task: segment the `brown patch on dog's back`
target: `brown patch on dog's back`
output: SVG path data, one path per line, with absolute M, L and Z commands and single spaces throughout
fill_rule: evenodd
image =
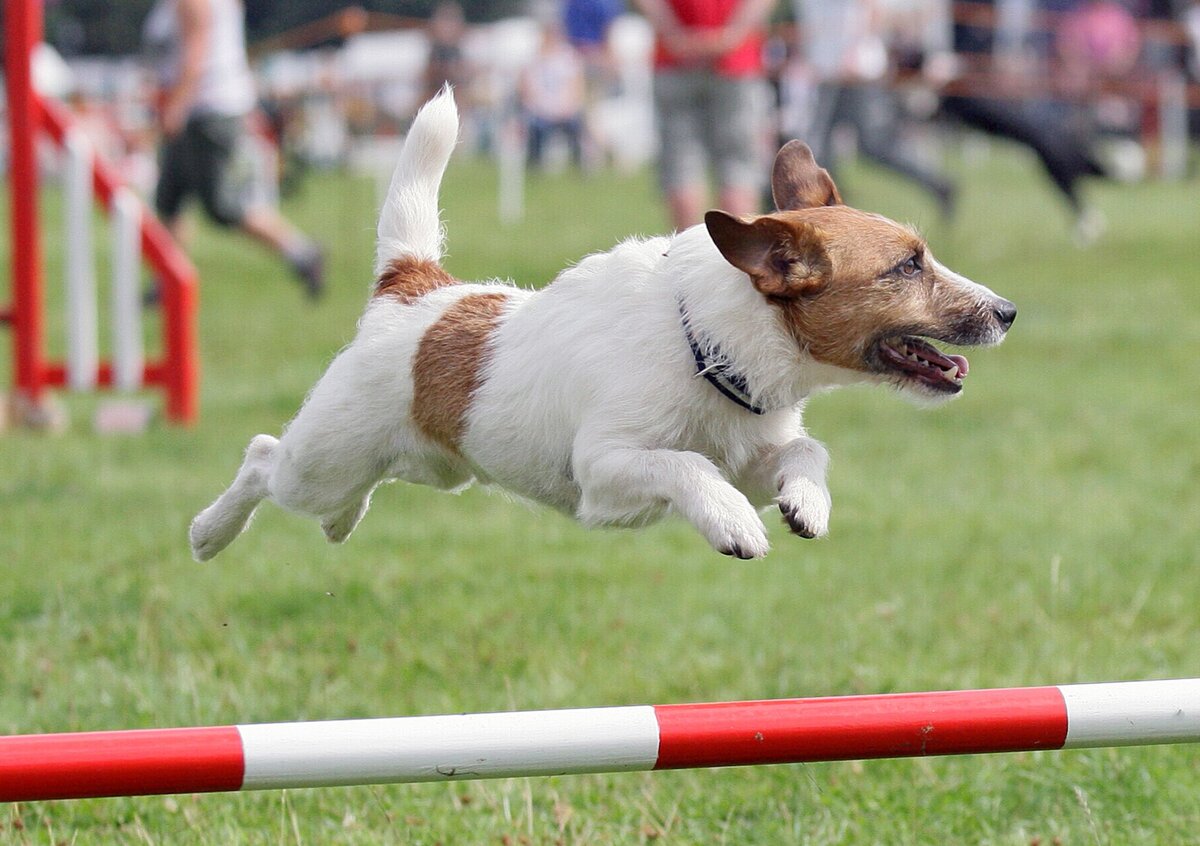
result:
M 488 343 L 509 298 L 506 293 L 470 294 L 455 302 L 425 332 L 420 341 L 413 365 L 414 396 L 412 410 L 414 422 L 422 433 L 445 448 L 457 453 L 466 423 L 466 416 L 473 396 L 483 382 L 483 373 L 490 356 Z
M 404 256 L 390 261 L 378 279 L 374 292 L 375 296 L 392 296 L 407 304 L 419 299 L 435 289 L 458 283 L 442 267 L 434 262 L 409 256 Z

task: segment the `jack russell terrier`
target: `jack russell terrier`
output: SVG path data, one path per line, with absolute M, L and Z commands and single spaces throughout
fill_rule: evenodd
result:
M 880 216 L 848 207 L 806 146 L 793 140 L 778 153 L 771 176 L 776 213 L 745 219 L 710 210 L 703 223 L 667 237 L 629 240 L 566 269 L 543 291 L 523 290 L 505 282 L 461 283 L 443 270 L 438 190 L 457 138 L 458 116 L 446 90 L 420 110 L 404 146 L 379 220 L 374 289 L 354 341 L 337 356 L 279 439 L 265 434 L 252 438 L 234 483 L 190 525 L 191 548 L 198 561 L 214 557 L 245 528 L 261 499 L 318 519 L 329 541 L 344 542 L 364 515 L 375 487 L 392 478 L 454 491 L 479 480 L 573 515 L 588 526 L 640 526 L 675 511 L 719 552 L 740 558 L 762 558 L 770 547 L 759 509 L 775 503 L 793 533 L 809 539 L 827 534 L 831 500 L 825 482 L 828 452 L 801 426 L 804 401 L 815 392 L 857 382 L 886 383 L 927 401 L 958 395 L 969 370 L 966 357 L 939 351 L 931 340 L 957 346 L 997 344 L 1015 320 L 1015 305 L 942 266 L 916 231 Z

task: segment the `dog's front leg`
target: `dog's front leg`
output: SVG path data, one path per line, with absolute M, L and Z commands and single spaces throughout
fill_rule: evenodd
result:
M 827 535 L 831 504 L 831 499 L 826 483 L 826 475 L 829 459 L 828 453 L 819 442 L 806 436 L 800 436 L 783 444 L 767 449 L 744 475 L 747 490 L 755 503 L 767 504 L 772 501 L 776 502 L 792 532 L 807 539 Z
M 665 506 L 670 506 L 691 523 L 718 552 L 743 559 L 758 558 L 766 555 L 769 548 L 765 527 L 749 500 L 726 480 L 714 464 L 699 453 L 660 449 L 615 448 L 576 457 L 574 469 L 582 493 L 577 515 L 584 523 L 592 525 L 630 525 L 643 521 Z

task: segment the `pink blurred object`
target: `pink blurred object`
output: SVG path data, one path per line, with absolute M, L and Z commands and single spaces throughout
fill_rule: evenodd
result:
M 1141 48 L 1141 35 L 1134 16 L 1118 3 L 1100 0 L 1086 4 L 1066 15 L 1058 33 L 1058 48 L 1064 59 L 1082 66 L 1090 72 L 1113 76 L 1127 73 L 1136 64 Z

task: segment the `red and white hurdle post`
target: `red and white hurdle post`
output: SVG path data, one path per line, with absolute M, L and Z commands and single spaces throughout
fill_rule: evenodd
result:
M 0 737 L 0 802 L 435 781 L 1082 748 L 1200 742 L 1200 679 L 778 700 L 328 721 Z
M 198 414 L 197 272 L 175 243 L 167 230 L 122 183 L 115 170 L 97 155 L 67 108 L 35 91 L 31 71 L 34 46 L 41 41 L 43 17 L 41 0 L 4 0 L 4 62 L 11 155 L 10 175 L 12 304 L 0 307 L 0 326 L 12 327 L 15 420 L 33 425 L 51 425 L 54 416 L 45 398 L 49 389 L 63 386 L 89 391 L 102 386 L 134 391 L 144 386 L 161 388 L 166 394 L 166 418 L 178 424 L 194 423 Z M 66 359 L 60 363 L 47 355 L 44 274 L 38 200 L 39 173 L 34 142 L 42 132 L 65 150 L 64 180 L 66 300 Z M 112 305 L 113 334 L 111 361 L 100 359 L 92 207 L 98 199 L 111 217 L 113 238 Z M 153 269 L 162 292 L 162 353 L 157 360 L 146 361 L 142 346 L 140 272 L 143 261 Z

